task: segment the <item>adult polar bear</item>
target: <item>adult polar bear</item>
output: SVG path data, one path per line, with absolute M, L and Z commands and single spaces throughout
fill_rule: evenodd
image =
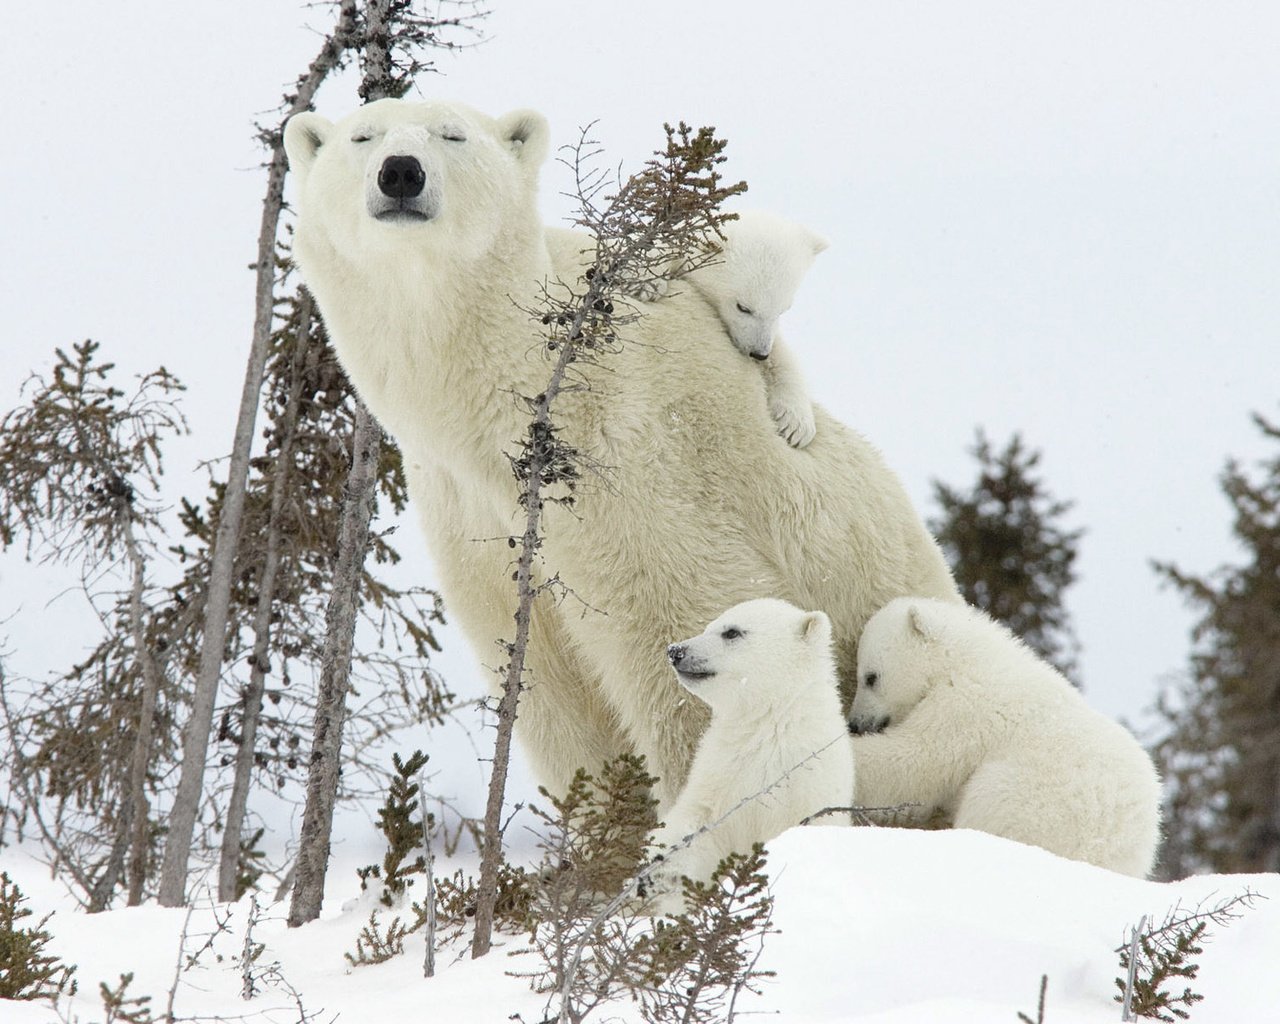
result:
M 679 791 L 707 714 L 686 699 L 666 666 L 665 645 L 694 632 L 727 606 L 765 595 L 827 612 L 833 623 L 838 667 L 852 694 L 858 635 L 872 612 L 896 595 L 956 596 L 945 562 L 895 478 L 868 442 L 817 410 L 818 437 L 804 451 L 793 451 L 774 429 L 758 364 L 737 352 L 708 302 L 691 289 L 648 307 L 604 367 L 585 369 L 592 387 L 562 398 L 554 411 L 564 436 L 609 469 L 606 482 L 579 492 L 575 515 L 548 503 L 542 560 L 577 596 L 537 602 L 529 662 L 532 685 L 522 699 L 519 734 L 543 783 L 560 790 L 580 765 L 592 770 L 624 750 L 642 753 L 659 779 L 664 807 Z M 459 104 L 380 100 L 334 124 L 311 112 L 290 119 L 284 140 L 298 187 L 294 257 L 323 314 L 334 347 L 364 401 L 402 448 L 413 500 L 439 567 L 448 604 L 484 662 L 494 663 L 497 639 L 513 635 L 512 552 L 499 539 L 518 532 L 515 482 L 506 457 L 526 430 L 528 414 L 514 396 L 539 394 L 550 374 L 539 326 L 520 308 L 536 305 L 544 281 L 579 279 L 585 237 L 543 227 L 537 208 L 537 175 L 549 149 L 549 129 L 542 115 L 520 110 L 495 120 Z

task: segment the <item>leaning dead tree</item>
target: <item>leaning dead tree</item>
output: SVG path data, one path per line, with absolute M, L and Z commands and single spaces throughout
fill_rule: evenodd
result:
M 580 450 L 561 436 L 551 413 L 556 402 L 586 388 L 583 369 L 622 344 L 620 332 L 640 314 L 615 310 L 614 298 L 668 273 L 677 265 L 685 272 L 713 258 L 702 244 L 731 216 L 720 213 L 721 202 L 745 190 L 745 183 L 723 186 L 717 168 L 724 160 L 725 141 L 716 139 L 712 128 L 691 129 L 682 123 L 677 130 L 666 125 L 667 145 L 611 195 L 604 195 L 607 177 L 589 166 L 601 150 L 583 134 L 568 161 L 574 173 L 579 207 L 575 222 L 596 237 L 594 260 L 578 282 L 544 292 L 542 304 L 528 312 L 546 328 L 546 351 L 554 357 L 545 391 L 523 399 L 532 417 L 518 453 L 510 458 L 525 519 L 523 534 L 510 540 L 517 547 L 515 636 L 503 646 L 508 659 L 504 667 L 493 766 L 487 800 L 472 956 L 482 956 L 490 949 L 499 870 L 502 862 L 502 814 L 513 730 L 522 688 L 533 603 L 542 593 L 559 585 L 555 576 L 535 583 L 534 563 L 542 544 L 542 511 L 547 501 L 572 507 L 583 461 Z
M 169 823 L 158 896 L 160 905 L 174 907 L 184 904 L 188 859 L 202 795 L 214 712 L 222 670 L 235 560 L 260 393 L 274 316 L 276 269 L 275 256 L 287 166 L 283 143 L 283 125 L 291 115 L 311 108 L 315 94 L 327 76 L 346 61 L 357 30 L 356 0 L 342 0 L 334 29 L 325 39 L 315 59 L 281 104 L 282 115 L 275 127 L 260 131 L 260 139 L 269 151 L 268 180 L 258 238 L 253 339 L 246 370 L 206 597 L 199 667 L 195 681 L 192 708 L 184 731 L 181 772 Z
M 259 573 L 257 602 L 253 616 L 253 648 L 249 657 L 250 676 L 242 700 L 242 711 L 232 787 L 225 816 L 219 865 L 218 898 L 222 901 L 235 901 L 239 896 L 242 854 L 242 832 L 256 758 L 261 708 L 265 695 L 277 574 L 281 563 L 285 504 L 291 484 L 295 458 L 295 444 L 304 396 L 304 367 L 312 347 L 314 306 L 309 294 L 303 293 L 296 308 L 297 320 L 287 339 L 290 343 L 288 385 L 281 416 L 269 490 L 268 525 Z
M 318 918 L 322 904 L 334 810 L 338 790 L 347 695 L 350 688 L 351 655 L 379 463 L 383 447 L 382 431 L 362 402 L 353 396 L 355 412 L 351 467 L 345 488 L 337 567 L 326 620 L 325 643 L 309 766 L 306 801 L 288 923 L 294 927 Z M 359 40 L 363 73 L 358 95 L 366 102 L 404 95 L 415 76 L 431 66 L 421 57 L 427 48 L 452 48 L 453 44 L 440 34 L 443 28 L 468 27 L 484 14 L 474 12 L 455 19 L 435 19 L 414 14 L 407 0 L 369 0 L 363 7 Z

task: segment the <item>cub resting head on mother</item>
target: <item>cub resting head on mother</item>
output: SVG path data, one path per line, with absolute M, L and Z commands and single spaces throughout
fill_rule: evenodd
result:
M 561 792 L 580 765 L 591 771 L 624 751 L 645 755 L 664 810 L 679 792 L 708 713 L 684 696 L 665 663 L 666 644 L 696 632 L 728 605 L 767 596 L 829 615 L 845 706 L 853 695 L 859 632 L 872 613 L 897 595 L 958 598 L 949 570 L 894 474 L 867 441 L 817 408 L 817 437 L 798 451 L 775 432 L 759 367 L 733 347 L 717 314 L 694 289 L 678 289 L 623 331 L 621 350 L 579 367 L 585 386 L 563 396 L 552 411 L 563 438 L 582 451 L 601 472 L 583 475 L 572 511 L 548 501 L 538 571 L 557 575 L 571 594 L 536 601 L 517 734 L 543 784 Z M 513 557 L 505 538 L 524 531 L 510 462 L 531 416 L 517 396 L 534 396 L 546 389 L 551 367 L 541 324 L 528 313 L 558 281 L 579 289 L 595 243 L 583 233 L 544 227 L 538 211 L 538 177 L 551 145 L 546 119 L 525 109 L 495 119 L 456 103 L 379 100 L 334 123 L 310 112 L 293 117 L 284 139 L 296 187 L 295 261 L 318 303 L 336 352 L 362 399 L 401 448 L 413 503 L 432 551 L 449 611 L 487 666 L 502 660 L 497 642 L 514 637 Z

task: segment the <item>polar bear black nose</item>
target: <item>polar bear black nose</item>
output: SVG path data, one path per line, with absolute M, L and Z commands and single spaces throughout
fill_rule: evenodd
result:
M 423 190 L 426 179 L 422 166 L 416 158 L 409 156 L 390 156 L 385 159 L 378 176 L 378 185 L 383 194 L 392 198 L 410 198 L 418 196 Z
M 668 657 L 673 666 L 678 666 L 684 658 L 686 654 L 686 646 L 679 644 L 673 644 L 668 647 L 667 651 Z

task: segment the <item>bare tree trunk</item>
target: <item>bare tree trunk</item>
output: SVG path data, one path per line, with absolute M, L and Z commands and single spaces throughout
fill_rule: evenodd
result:
M 127 524 L 125 534 L 130 560 L 133 564 L 133 580 L 130 598 L 130 622 L 134 636 L 135 656 L 140 664 L 143 683 L 137 731 L 131 756 L 129 783 L 129 802 L 132 826 L 128 864 L 128 906 L 136 906 L 141 903 L 148 873 L 150 810 L 146 792 L 147 770 L 151 757 L 155 717 L 164 674 L 147 642 L 143 617 L 144 564 L 131 528 Z
M 281 520 L 291 475 L 291 468 L 304 373 L 303 369 L 311 344 L 313 300 L 304 288 L 299 297 L 298 325 L 291 361 L 290 389 L 283 415 L 283 431 L 276 457 L 271 489 L 268 531 L 260 575 L 253 627 L 255 638 L 250 660 L 250 677 L 243 699 L 244 703 L 234 777 L 225 820 L 220 858 L 218 898 L 223 901 L 235 901 L 241 851 L 241 835 L 255 761 L 258 726 L 269 660 L 270 632 L 276 575 L 280 560 Z
M 419 798 L 422 803 L 422 829 L 425 860 L 426 890 L 424 901 L 426 909 L 424 967 L 424 977 L 435 977 L 435 947 L 437 926 L 436 903 L 436 893 L 434 877 L 434 857 L 430 832 L 431 817 L 425 810 L 425 780 L 421 774 L 417 778 Z
M 353 395 L 356 407 L 352 467 L 346 484 L 337 569 L 326 619 L 326 633 L 304 815 L 288 923 L 293 928 L 318 918 L 321 909 L 329 854 L 334 807 L 339 783 L 342 729 L 345 720 L 355 622 L 360 603 L 359 588 L 367 546 L 381 444 L 381 430 L 358 396 Z M 364 21 L 364 71 L 359 93 L 367 103 L 391 95 L 391 0 L 367 0 Z
M 515 637 L 508 649 L 509 657 L 497 712 L 497 735 L 484 819 L 482 853 L 471 956 L 478 959 L 490 950 L 497 891 L 497 880 L 503 857 L 501 815 L 504 802 L 513 733 L 523 681 L 524 663 L 528 645 L 532 606 L 538 591 L 532 580 L 532 561 L 542 542 L 539 535 L 542 507 L 540 497 L 545 459 L 540 448 L 533 446 L 524 501 L 527 516 L 516 573 L 518 600 Z M 538 403 L 534 426 L 550 427 L 550 406 L 559 392 L 574 347 L 566 344 L 562 349 L 549 385 Z
M 340 773 L 341 740 L 350 674 L 352 645 L 360 599 L 359 591 L 367 545 L 381 443 L 380 428 L 357 398 L 352 467 L 344 491 L 344 510 L 333 589 L 326 617 L 326 630 L 305 808 L 288 924 L 295 927 L 318 918 L 322 904 L 333 816 Z
M 150 758 L 154 725 L 162 674 L 147 643 L 144 614 L 145 563 L 139 550 L 127 511 L 122 527 L 131 574 L 129 606 L 129 624 L 133 642 L 135 658 L 141 672 L 142 686 L 135 736 L 130 758 L 128 785 L 121 808 L 117 834 L 101 873 L 89 893 L 88 913 L 96 913 L 107 908 L 127 866 L 129 892 L 128 905 L 135 906 L 141 903 L 147 875 L 147 841 L 150 821 L 146 785 L 146 773 Z
M 283 125 L 289 116 L 308 109 L 321 82 L 339 64 L 355 38 L 357 16 L 355 0 L 342 0 L 335 30 L 326 38 L 318 55 L 298 82 L 295 94 L 286 99 L 286 115 L 277 129 L 263 137 L 272 150 L 259 236 L 256 268 L 257 280 L 253 338 L 244 384 L 222 508 L 215 540 L 205 613 L 200 660 L 193 697 L 193 708 L 183 736 L 182 767 L 169 824 L 158 899 L 162 906 L 178 906 L 184 903 L 187 865 L 202 792 L 205 767 L 225 645 L 234 562 L 244 502 L 248 466 L 274 311 L 275 251 L 287 166 L 283 145 Z

